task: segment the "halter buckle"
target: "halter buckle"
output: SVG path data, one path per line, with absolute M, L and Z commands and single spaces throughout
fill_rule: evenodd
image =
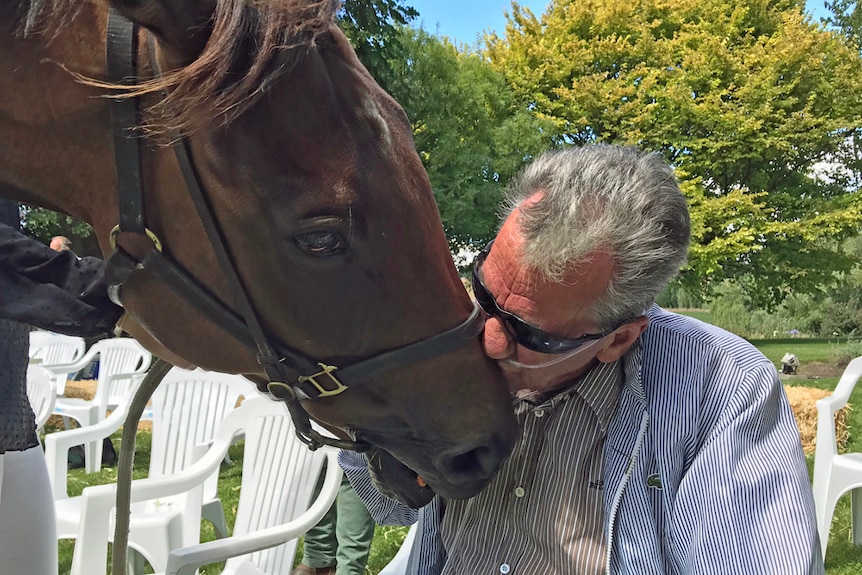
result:
M 309 382 L 317 389 L 319 393 L 318 397 L 328 397 L 337 395 L 348 389 L 348 388 L 339 381 L 332 373 L 339 368 L 322 363 L 317 364 L 322 368 L 321 371 L 309 376 L 298 376 L 298 383 Z M 322 385 L 315 378 L 327 375 L 328 379 L 327 384 L 334 384 L 334 388 L 328 389 Z
M 162 252 L 162 244 L 159 238 L 149 228 L 145 228 L 144 232 L 150 240 L 157 251 Z M 109 240 L 111 248 L 115 250 L 117 247 L 117 239 L 122 230 L 120 228 L 119 224 L 113 227 L 110 233 Z

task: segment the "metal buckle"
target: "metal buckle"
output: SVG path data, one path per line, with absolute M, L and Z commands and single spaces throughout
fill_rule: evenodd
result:
M 317 389 L 319 393 L 318 397 L 328 397 L 340 394 L 349 388 L 344 385 L 331 373 L 338 369 L 336 366 L 327 365 L 323 363 L 317 363 L 323 370 L 312 375 L 298 377 L 298 382 L 301 383 L 308 381 Z M 336 386 L 332 389 L 327 389 L 317 382 L 315 378 L 326 375 Z
M 282 382 L 269 382 L 267 385 L 267 389 L 272 397 L 279 401 L 289 401 L 295 398 L 294 390 L 288 385 Z
M 163 252 L 161 240 L 148 228 L 145 228 L 145 233 L 149 238 L 153 244 L 154 248 L 158 251 Z M 109 239 L 112 250 L 117 248 L 117 238 L 121 232 L 119 224 L 113 227 L 110 233 Z

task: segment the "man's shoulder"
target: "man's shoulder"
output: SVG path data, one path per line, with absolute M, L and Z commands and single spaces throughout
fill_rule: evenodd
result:
M 770 362 L 755 346 L 746 340 L 730 332 L 692 317 L 671 312 L 654 305 L 648 312 L 649 324 L 643 336 L 644 354 L 645 361 L 661 358 L 663 360 L 690 366 L 697 363 L 718 361 L 735 365 L 743 371 Z

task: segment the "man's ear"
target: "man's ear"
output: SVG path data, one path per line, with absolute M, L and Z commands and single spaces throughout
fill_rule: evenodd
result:
M 616 330 L 613 335 L 614 339 L 609 345 L 600 350 L 596 357 L 600 361 L 604 363 L 611 363 L 623 356 L 648 326 L 648 319 L 645 315 L 625 324 Z
M 162 49 L 166 51 L 178 65 L 185 65 L 195 60 L 200 54 L 209 39 L 212 29 L 212 20 L 215 7 L 215 0 L 110 0 L 111 6 L 127 18 L 145 28 L 155 35 Z

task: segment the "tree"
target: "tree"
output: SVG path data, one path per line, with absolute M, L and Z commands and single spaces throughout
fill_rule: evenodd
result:
M 862 51 L 862 9 L 857 0 L 834 0 L 824 2 L 824 6 L 832 13 L 823 21 L 827 24 L 833 26 L 837 29 L 849 40 L 856 46 L 857 51 Z
M 438 38 L 424 31 L 403 28 L 399 39 L 406 58 L 389 61 L 393 74 L 389 92 L 403 107 L 411 120 L 417 149 L 429 175 L 447 234 L 454 248 L 467 244 L 479 247 L 493 237 L 497 224 L 497 212 L 503 186 L 531 157 L 552 145 L 550 125 L 517 105 L 503 75 L 491 68 L 481 55 L 466 48 L 460 51 L 447 40 Z
M 862 130 L 856 128 L 845 140 L 844 144 L 837 152 L 834 159 L 834 163 L 840 166 L 830 172 L 829 176 L 839 185 L 849 188 L 859 189 L 862 185 Z M 823 20 L 825 24 L 833 26 L 858 52 L 862 52 L 862 8 L 856 0 L 837 0 L 824 2 L 825 6 L 832 14 Z
M 344 0 L 337 17 L 340 26 L 350 40 L 360 60 L 382 87 L 388 91 L 392 78 L 391 61 L 403 58 L 403 47 L 401 46 L 399 29 L 415 19 L 419 14 L 413 7 L 402 4 L 402 0 Z
M 814 178 L 811 170 L 825 160 L 833 160 L 862 119 L 862 65 L 858 52 L 840 36 L 809 22 L 797 0 L 605 0 L 556 0 L 541 19 L 514 4 L 504 39 L 491 35 L 486 53 L 495 67 L 505 75 L 519 99 L 555 125 L 558 140 L 565 145 L 601 141 L 636 145 L 661 152 L 676 169 L 691 204 L 695 235 L 689 268 L 706 289 L 726 277 L 745 277 L 752 300 L 761 305 L 774 305 L 791 292 L 814 290 L 837 271 L 845 271 L 854 263 L 840 251 L 840 240 L 856 233 L 862 220 L 862 202 L 856 189 L 848 189 L 839 181 Z

